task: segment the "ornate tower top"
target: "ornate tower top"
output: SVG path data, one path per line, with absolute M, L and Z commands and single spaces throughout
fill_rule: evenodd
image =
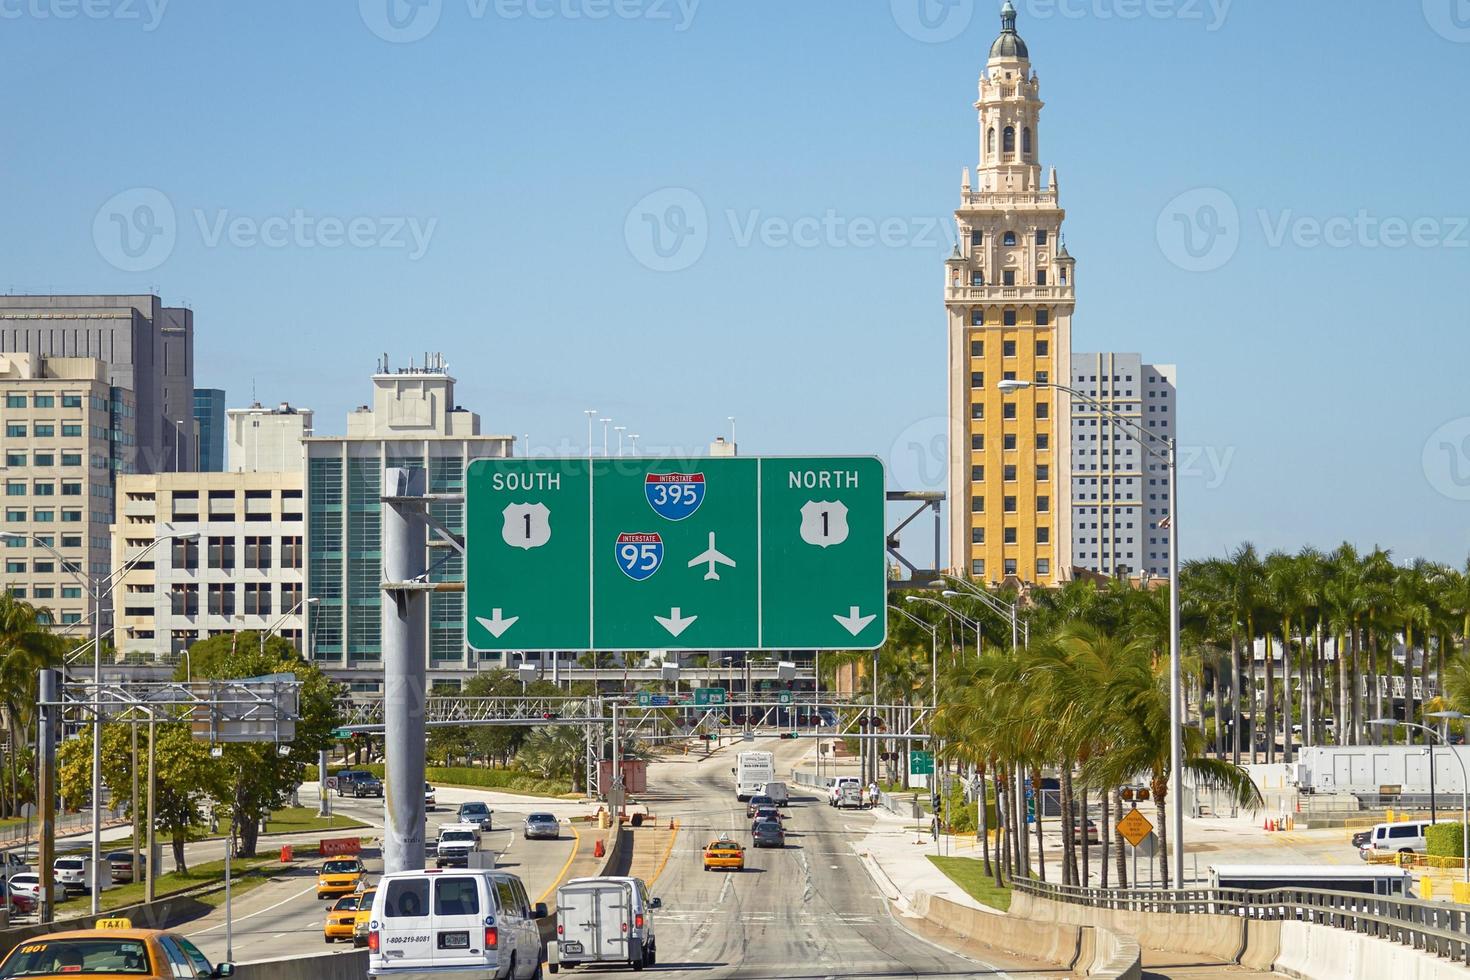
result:
M 989 57 L 991 63 L 1000 60 L 1023 61 L 1029 60 L 1029 52 L 1026 44 L 1017 31 L 1017 12 L 1010 0 L 1006 0 L 1001 12 L 1002 32 L 992 45 Z
M 1036 194 L 1043 192 L 1040 156 L 1040 114 L 1044 104 L 1040 98 L 1038 77 L 1031 70 L 1028 47 L 1017 31 L 1017 12 L 1010 0 L 1006 0 L 1001 12 L 1002 32 L 991 46 L 989 60 L 979 83 L 979 97 L 974 106 L 979 115 L 981 142 L 974 190 L 979 193 Z

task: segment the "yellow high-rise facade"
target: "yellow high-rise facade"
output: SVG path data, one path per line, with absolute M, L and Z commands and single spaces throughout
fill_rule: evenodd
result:
M 1075 298 L 1075 263 L 1065 248 L 1055 168 L 1044 185 L 1040 163 L 1040 83 L 1031 69 L 1028 48 L 1017 32 L 1015 10 L 1008 0 L 1002 12 L 1002 32 L 992 46 L 975 105 L 980 123 L 979 161 L 973 177 L 964 169 L 961 205 L 955 213 L 959 243 L 945 267 L 945 301 L 948 319 L 950 564 L 954 572 L 984 583 L 1016 582 L 1050 586 L 1071 577 L 1071 398 L 1043 385 L 1071 383 L 1071 327 Z M 996 385 L 1006 379 L 1035 382 L 1042 386 L 1003 395 Z

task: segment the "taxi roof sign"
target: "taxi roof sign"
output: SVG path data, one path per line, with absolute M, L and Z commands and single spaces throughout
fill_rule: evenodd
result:
M 95 928 L 99 930 L 110 930 L 129 929 L 133 928 L 133 923 L 129 918 L 121 917 L 114 918 L 105 918 L 97 920 Z

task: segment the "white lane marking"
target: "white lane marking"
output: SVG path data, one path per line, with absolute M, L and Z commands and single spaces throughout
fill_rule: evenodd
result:
M 313 885 L 297 893 L 272 905 L 249 914 L 242 916 L 234 916 L 232 922 L 238 923 L 271 911 L 296 900 L 305 895 L 314 891 L 317 886 Z M 186 934 L 186 938 L 202 935 L 224 927 L 224 922 L 212 927 Z

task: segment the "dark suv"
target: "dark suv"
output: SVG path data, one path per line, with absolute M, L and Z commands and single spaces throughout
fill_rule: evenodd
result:
M 383 797 L 383 788 L 381 782 L 369 772 L 365 771 L 344 770 L 336 774 L 337 783 L 336 794 L 340 797 L 346 796 L 361 797 L 370 796 Z

